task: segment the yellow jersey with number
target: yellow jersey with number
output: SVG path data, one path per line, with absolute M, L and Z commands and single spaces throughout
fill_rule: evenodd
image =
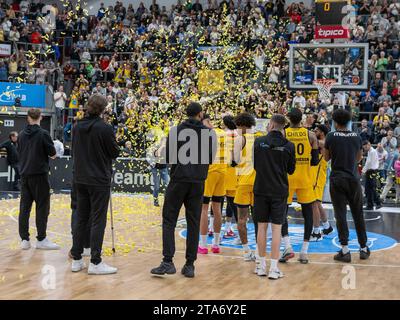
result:
M 285 130 L 286 134 L 286 138 L 290 141 L 295 145 L 296 165 L 295 171 L 292 175 L 288 175 L 289 189 L 299 189 L 312 188 L 313 184 L 312 174 L 310 162 L 311 162 L 311 154 L 312 148 L 309 139 L 309 133 L 308 129 L 304 128 L 288 128 Z
M 215 131 L 217 138 L 217 149 L 216 156 L 213 162 L 209 167 L 208 173 L 209 172 L 214 172 L 216 171 L 225 173 L 225 172 L 227 168 L 227 162 L 225 154 L 225 150 L 226 146 L 225 147 L 226 139 L 226 134 L 224 130 L 220 129 L 215 129 Z
M 253 133 L 249 133 L 243 135 L 245 142 L 245 144 L 242 149 L 240 162 L 236 168 L 237 168 L 238 181 L 238 185 L 254 185 L 256 173 L 253 166 L 253 161 L 252 156 L 254 143 L 255 139 L 255 135 Z

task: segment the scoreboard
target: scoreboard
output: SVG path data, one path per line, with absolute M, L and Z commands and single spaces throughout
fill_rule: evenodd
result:
M 347 0 L 315 0 L 315 22 L 316 22 L 314 35 L 314 39 L 319 40 L 328 39 L 348 39 L 350 36 L 347 19 L 347 17 L 353 7 L 350 6 L 350 2 Z
M 315 7 L 315 12 L 316 20 L 317 24 L 322 26 L 331 25 L 342 25 L 342 20 L 347 14 L 345 7 L 349 4 L 347 0 L 316 0 Z

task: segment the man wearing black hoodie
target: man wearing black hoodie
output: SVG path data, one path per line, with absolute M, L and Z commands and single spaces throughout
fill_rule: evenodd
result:
M 164 258 L 159 267 L 152 269 L 151 273 L 156 275 L 173 274 L 177 272 L 173 263 L 173 259 L 175 252 L 175 229 L 180 210 L 183 204 L 185 206 L 187 226 L 186 257 L 186 262 L 181 272 L 185 277 L 194 278 L 194 262 L 197 257 L 197 251 L 199 240 L 199 234 L 201 211 L 204 188 L 204 183 L 207 177 L 208 167 L 215 157 L 217 142 L 215 132 L 202 124 L 203 111 L 199 103 L 191 102 L 186 110 L 188 119 L 176 127 L 171 128 L 167 140 L 166 147 L 164 151 L 166 163 L 171 164 L 170 182 L 166 190 L 165 199 L 163 209 L 163 254 Z
M 81 271 L 86 267 L 82 258 L 85 237 L 87 232 L 87 224 L 91 218 L 90 240 L 91 260 L 88 270 L 88 274 L 109 274 L 116 273 L 117 269 L 102 262 L 101 253 L 107 219 L 107 210 L 110 197 L 110 191 L 112 172 L 112 160 L 117 158 L 119 154 L 119 148 L 111 125 L 107 124 L 102 118 L 107 102 L 106 98 L 98 93 L 90 97 L 87 103 L 87 114 L 83 119 L 78 121 L 73 130 L 72 152 L 73 158 L 73 181 L 77 198 L 77 219 L 73 235 L 73 245 L 71 251 L 73 259 L 71 270 L 75 272 Z
M 19 166 L 21 178 L 21 194 L 19 220 L 19 233 L 22 240 L 21 248 L 27 251 L 30 247 L 29 222 L 30 212 L 34 200 L 36 204 L 37 249 L 54 250 L 60 247 L 52 242 L 46 237 L 47 222 L 50 209 L 50 187 L 48 173 L 49 175 L 49 157 L 53 159 L 56 157 L 56 151 L 52 140 L 48 132 L 40 127 L 40 123 L 42 118 L 40 109 L 30 109 L 28 112 L 28 124 L 24 130 L 19 133 L 17 150 L 19 157 Z
M 19 189 L 19 182 L 20 178 L 18 164 L 18 156 L 17 147 L 18 133 L 14 131 L 12 131 L 9 135 L 9 139 L 1 144 L 0 145 L 0 149 L 5 148 L 7 152 L 7 159 L 8 163 L 13 169 L 15 173 L 15 179 L 14 177 L 13 187 L 14 191 L 18 191 Z

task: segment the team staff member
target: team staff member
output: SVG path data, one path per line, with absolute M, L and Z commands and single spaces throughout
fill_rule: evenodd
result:
M 72 153 L 73 157 L 73 181 L 77 199 L 77 219 L 73 235 L 73 245 L 71 251 L 73 258 L 71 269 L 73 273 L 84 269 L 85 265 L 82 259 L 82 254 L 84 249 L 88 223 L 91 221 L 90 236 L 91 259 L 87 274 L 111 274 L 117 272 L 117 268 L 108 265 L 102 261 L 101 255 L 105 229 L 107 221 L 107 211 L 109 202 L 112 171 L 112 160 L 117 158 L 120 150 L 115 137 L 112 126 L 105 122 L 102 116 L 107 105 L 107 99 L 99 94 L 93 94 L 87 102 L 87 114 L 83 119 L 78 121 L 73 129 Z
M 152 269 L 151 273 L 156 275 L 173 274 L 177 272 L 173 262 L 175 251 L 175 229 L 181 206 L 185 206 L 187 226 L 186 257 L 186 262 L 181 272 L 185 277 L 194 278 L 194 263 L 196 259 L 199 240 L 199 228 L 201 215 L 202 199 L 204 191 L 204 182 L 207 177 L 209 164 L 212 163 L 216 150 L 216 139 L 215 132 L 202 124 L 203 112 L 199 103 L 191 102 L 186 110 L 188 119 L 176 127 L 171 128 L 167 140 L 164 159 L 171 164 L 170 182 L 167 186 L 163 208 L 163 260 L 159 266 Z
M 284 222 L 287 208 L 288 186 L 288 175 L 293 174 L 296 161 L 294 144 L 287 140 L 284 136 L 284 129 L 286 122 L 285 116 L 276 114 L 272 116 L 268 126 L 269 133 L 265 136 L 257 138 L 254 143 L 254 167 L 256 174 L 254 188 L 254 217 L 258 224 L 258 232 L 257 241 L 259 257 L 259 261 L 257 272 L 258 276 L 264 276 L 267 274 L 266 265 L 266 250 L 267 228 L 269 222 L 272 226 L 272 236 L 271 263 L 268 276 L 271 279 L 277 279 L 283 277 L 283 273 L 278 268 L 279 251 L 281 236 L 281 227 Z
M 21 244 L 21 248 L 25 250 L 30 249 L 29 220 L 32 204 L 36 202 L 36 217 L 37 239 L 36 249 L 41 249 L 52 250 L 59 249 L 59 246 L 53 243 L 47 238 L 46 233 L 48 219 L 50 208 L 49 160 L 49 157 L 55 160 L 56 152 L 53 142 L 48 132 L 40 127 L 40 123 L 42 118 L 40 109 L 28 109 L 28 124 L 24 130 L 19 134 L 17 151 L 19 155 L 19 161 L 21 180 L 21 192 L 19 222 L 19 233 L 22 240 Z
M 239 136 L 235 142 L 234 151 L 234 163 L 238 164 L 236 168 L 238 177 L 238 184 L 235 196 L 234 201 L 238 208 L 238 230 L 244 253 L 244 261 L 254 261 L 256 258 L 255 254 L 251 251 L 248 245 L 247 228 L 247 222 L 249 214 L 249 207 L 253 206 L 254 198 L 253 190 L 255 178 L 255 172 L 253 167 L 252 154 L 255 136 L 252 129 L 255 125 L 255 119 L 250 113 L 240 113 L 235 119 L 235 123 L 238 129 Z M 257 235 L 257 223 L 254 221 L 255 231 Z
M 315 133 L 318 140 L 319 152 L 319 165 L 311 167 L 313 171 L 313 189 L 315 193 L 316 200 L 313 204 L 313 220 L 314 224 L 313 231 L 310 238 L 310 241 L 318 241 L 322 239 L 322 234 L 327 235 L 334 231 L 330 225 L 328 220 L 328 216 L 322 205 L 322 201 L 326 182 L 327 172 L 327 163 L 323 157 L 323 150 L 325 142 L 325 138 L 329 131 L 328 127 L 320 123 L 315 129 Z M 320 223 L 322 222 L 323 231 L 321 235 Z
M 18 191 L 19 189 L 19 183 L 20 177 L 18 165 L 18 156 L 17 147 L 18 133 L 14 131 L 12 131 L 9 135 L 9 139 L 0 145 L 0 149 L 5 148 L 7 152 L 7 161 L 9 166 L 14 170 L 15 174 L 14 178 L 13 187 L 14 191 Z
M 334 210 L 339 239 L 342 249 L 334 256 L 334 260 L 345 262 L 351 262 L 351 255 L 348 247 L 349 231 L 346 218 L 347 210 L 346 205 L 349 204 L 356 230 L 358 241 L 360 245 L 360 259 L 368 259 L 370 255 L 370 251 L 367 245 L 367 237 L 365 223 L 363 215 L 363 196 L 358 171 L 358 164 L 362 159 L 363 155 L 361 138 L 358 134 L 347 130 L 347 126 L 351 118 L 351 114 L 347 110 L 339 109 L 333 113 L 333 120 L 335 123 L 336 132 L 331 132 L 327 135 L 325 143 L 324 156 L 326 161 L 331 160 L 330 189 L 330 193 Z
M 225 195 L 225 182 L 226 162 L 224 154 L 225 150 L 225 133 L 221 128 L 216 128 L 215 131 L 217 138 L 217 153 L 213 163 L 209 166 L 207 178 L 205 182 L 202 211 L 200 225 L 200 243 L 198 249 L 198 253 L 203 254 L 208 254 L 207 240 L 208 216 L 209 203 L 212 201 L 213 220 L 213 241 L 211 251 L 216 254 L 220 253 L 220 246 L 219 248 L 221 226 L 222 224 L 222 208 L 221 204 Z M 213 129 L 213 126 L 208 115 L 205 115 L 202 122 L 208 129 Z
M 369 141 L 363 141 L 363 149 L 368 153 L 366 161 L 362 170 L 362 173 L 365 174 L 366 179 L 365 180 L 365 192 L 367 200 L 367 207 L 365 207 L 365 210 L 374 210 L 373 204 L 375 203 L 376 205 L 375 209 L 377 210 L 382 207 L 379 197 L 376 190 L 377 186 L 377 182 L 379 163 L 378 155 L 376 149 L 374 149 Z
M 304 239 L 298 261 L 304 264 L 308 263 L 308 259 L 307 255 L 309 242 L 313 227 L 313 215 L 312 204 L 315 200 L 315 195 L 313 189 L 313 182 L 311 170 L 311 166 L 316 166 L 319 161 L 319 153 L 317 139 L 314 133 L 301 126 L 302 117 L 302 113 L 300 109 L 294 108 L 288 115 L 290 122 L 290 127 L 285 130 L 286 138 L 295 145 L 296 157 L 296 171 L 289 178 L 289 189 L 288 204 L 291 204 L 295 192 L 296 194 L 297 202 L 301 204 L 304 221 Z M 282 263 L 295 256 L 294 255 L 290 242 L 287 218 L 282 228 L 282 235 L 285 245 L 285 249 L 280 260 Z

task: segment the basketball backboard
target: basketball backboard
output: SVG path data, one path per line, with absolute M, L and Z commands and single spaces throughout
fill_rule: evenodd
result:
M 289 55 L 289 66 L 288 87 L 292 90 L 318 90 L 313 81 L 320 79 L 333 79 L 337 82 L 332 86 L 332 91 L 366 91 L 369 87 L 368 64 L 368 43 L 311 43 L 309 44 L 290 44 Z

